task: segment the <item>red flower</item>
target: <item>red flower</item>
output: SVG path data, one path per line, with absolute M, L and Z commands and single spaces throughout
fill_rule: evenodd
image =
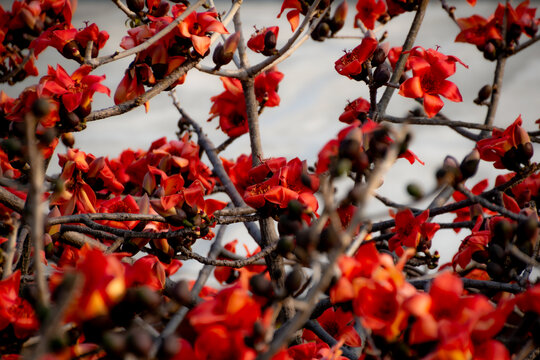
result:
M 339 117 L 339 121 L 349 124 L 356 120 L 362 120 L 358 118 L 361 116 L 366 117 L 369 111 L 370 107 L 370 102 L 360 97 L 353 101 L 348 103 L 343 112 Z
M 444 105 L 439 95 L 443 96 L 454 102 L 461 102 L 462 98 L 458 88 L 455 84 L 445 79 L 455 73 L 456 69 L 455 63 L 458 62 L 467 68 L 457 57 L 451 56 L 447 56 L 435 50 L 431 49 L 426 50 L 420 47 L 416 47 L 411 50 L 407 63 L 411 68 L 413 72 L 413 77 L 406 80 L 400 87 L 399 94 L 406 97 L 415 98 L 423 98 L 424 104 L 424 109 L 429 118 L 436 115 Z
M 101 213 L 131 213 L 135 214 L 139 213 L 139 207 L 138 205 L 131 195 L 128 195 L 124 198 L 118 196 L 111 199 L 105 201 L 100 204 L 99 211 Z M 116 227 L 122 229 L 132 229 L 140 222 L 135 220 L 129 221 L 114 221 L 103 221 L 104 225 Z
M 460 18 L 456 20 L 461 30 L 454 41 L 459 42 L 464 42 L 473 44 L 479 46 L 483 46 L 490 40 L 503 40 L 500 31 L 497 27 L 493 16 L 487 19 L 484 18 L 478 15 L 472 15 L 471 17 L 465 18 Z
M 473 253 L 485 251 L 487 246 L 491 239 L 491 232 L 488 230 L 480 230 L 482 223 L 483 219 L 479 217 L 472 231 L 471 235 L 467 236 L 462 242 L 459 247 L 458 252 L 454 256 L 452 260 L 452 265 L 455 270 L 459 266 L 463 269 L 465 269 L 472 259 Z
M 519 170 L 521 165 L 528 163 L 533 151 L 528 133 L 521 127 L 522 123 L 521 115 L 508 127 L 503 131 L 496 128 L 492 130 L 492 135 L 490 138 L 479 140 L 476 146 L 480 154 L 480 158 L 485 161 L 494 162 L 494 167 L 500 169 Z
M 396 233 L 389 241 L 389 248 L 391 251 L 395 251 L 398 256 L 402 255 L 404 250 L 403 247 L 407 247 L 417 249 L 420 244 L 422 239 L 428 243 L 435 233 L 440 227 L 440 225 L 426 222 L 429 216 L 429 210 L 426 210 L 416 217 L 413 214 L 411 210 L 407 208 L 398 212 L 395 217 L 396 227 L 392 230 Z M 429 250 L 430 245 L 429 243 L 423 245 Z
M 9 277 L 0 281 L 0 330 L 4 330 L 7 326 L 11 324 L 14 330 L 15 336 L 20 339 L 25 338 L 34 333 L 38 330 L 39 324 L 35 313 L 30 304 L 25 300 L 19 297 L 19 289 L 21 281 L 21 272 L 17 271 Z
M 210 39 L 206 34 L 210 32 L 216 32 L 222 34 L 228 34 L 228 32 L 221 22 L 216 19 L 218 15 L 216 12 L 206 12 L 198 13 L 194 11 L 187 16 L 178 26 L 181 36 L 190 39 L 196 52 L 203 56 L 206 54 L 210 46 Z M 173 7 L 173 15 L 176 17 L 183 13 L 187 7 L 182 4 Z
M 292 9 L 287 14 L 287 18 L 291 26 L 291 29 L 294 33 L 299 24 L 299 14 L 303 11 L 301 2 L 298 0 L 284 0 L 281 8 L 280 12 L 277 17 L 279 18 L 286 9 Z
M 273 26 L 274 27 L 264 28 L 256 31 L 247 42 L 247 46 L 253 51 L 265 55 L 272 55 L 275 51 L 275 47 L 279 31 L 279 27 Z
M 457 222 L 467 221 L 471 220 L 471 213 L 473 210 L 475 205 L 453 211 L 456 215 L 456 217 L 453 221 L 454 223 Z M 475 195 L 480 195 L 488 186 L 488 180 L 484 179 L 476 184 L 470 191 Z M 452 196 L 455 202 L 459 202 L 468 198 L 460 192 L 456 190 Z M 457 228 L 453 230 L 457 233 L 461 232 L 461 228 Z M 483 211 L 487 210 L 482 208 L 482 212 Z
M 179 260 L 173 259 L 170 264 L 163 264 L 155 255 L 147 255 L 137 260 L 132 266 L 124 263 L 126 274 L 126 283 L 128 287 L 137 286 L 146 286 L 154 290 L 158 291 L 164 288 L 167 277 L 172 275 L 178 271 L 182 264 Z
M 375 22 L 381 15 L 385 14 L 387 10 L 387 6 L 385 0 L 358 0 L 356 7 L 358 12 L 355 17 L 355 27 L 359 27 L 356 25 L 356 21 L 360 20 L 366 28 L 371 30 L 374 29 Z
M 304 185 L 302 181 L 302 175 L 305 171 L 306 165 L 297 158 L 290 161 L 278 171 L 273 172 L 270 178 L 264 181 L 256 183 L 246 188 L 244 195 L 244 199 L 248 205 L 257 208 L 264 206 L 267 202 L 275 204 L 282 208 L 286 208 L 290 200 L 298 200 L 311 211 L 316 211 L 318 207 L 318 203 L 312 192 L 317 190 L 319 184 L 317 176 L 309 175 L 311 187 Z
M 317 320 L 326 331 L 337 340 L 343 340 L 346 345 L 353 347 L 358 347 L 362 345 L 362 340 L 356 331 L 353 326 L 354 322 L 353 315 L 351 312 L 347 312 L 340 308 L 336 310 L 332 307 L 325 311 L 322 315 L 317 318 Z M 320 342 L 322 341 L 315 334 L 309 330 L 304 330 L 302 335 L 305 340 Z
M 213 104 L 210 110 L 211 118 L 219 116 L 220 128 L 230 137 L 236 137 L 248 132 L 248 127 L 246 109 L 244 95 L 240 80 L 231 78 L 221 77 L 225 92 L 211 98 Z M 279 105 L 280 99 L 277 93 L 278 85 L 283 78 L 284 74 L 273 68 L 258 75 L 255 79 L 255 94 L 260 106 L 274 107 Z
M 58 97 L 68 112 L 72 112 L 78 109 L 82 114 L 87 115 L 91 110 L 91 106 L 92 98 L 95 92 L 99 92 L 104 93 L 110 96 L 110 90 L 100 83 L 105 79 L 105 76 L 88 75 L 92 70 L 91 66 L 83 65 L 70 76 L 67 73 L 59 64 L 56 70 L 49 66 L 48 71 L 48 75 L 43 77 L 40 82 L 43 86 L 43 93 L 48 96 L 54 97 Z
M 351 78 L 355 75 L 359 75 L 362 71 L 364 62 L 371 56 L 377 47 L 378 41 L 374 38 L 367 36 L 362 39 L 361 44 L 343 56 L 335 62 L 335 68 L 338 73 L 345 76 Z

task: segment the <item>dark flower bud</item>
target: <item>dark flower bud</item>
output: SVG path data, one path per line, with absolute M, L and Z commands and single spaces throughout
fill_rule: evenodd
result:
M 413 199 L 418 200 L 422 199 L 424 196 L 424 192 L 420 185 L 415 183 L 409 183 L 406 188 L 407 192 Z
M 344 0 L 338 6 L 329 24 L 332 35 L 336 33 L 343 28 L 347 16 L 348 10 L 348 4 L 346 0 Z
M 278 226 L 278 230 L 280 235 L 282 236 L 289 235 L 293 235 L 297 233 L 302 227 L 302 222 L 298 219 L 293 218 L 290 214 L 283 214 L 279 217 Z
M 295 266 L 287 276 L 285 280 L 285 288 L 289 294 L 293 294 L 300 289 L 304 282 L 304 274 L 300 266 Z
M 519 162 L 518 159 L 518 152 L 517 148 L 512 147 L 507 151 L 505 153 L 501 159 L 502 164 L 504 165 L 506 169 L 513 171 L 519 171 L 521 167 Z
M 48 115 L 51 109 L 51 107 L 50 102 L 43 98 L 37 98 L 32 104 L 31 110 L 34 115 L 38 118 L 42 118 Z
M 136 13 L 137 13 L 143 10 L 145 5 L 145 1 L 143 0 L 127 0 L 126 3 L 126 4 L 130 10 Z
M 463 179 L 467 179 L 475 175 L 477 171 L 480 159 L 480 155 L 477 149 L 475 149 L 466 156 L 463 160 L 460 165 L 460 169 Z
M 251 290 L 255 295 L 257 295 L 269 298 L 273 296 L 273 287 L 271 281 L 266 278 L 263 274 L 259 274 L 252 276 L 249 282 Z
M 516 230 L 516 234 L 517 238 L 516 243 L 519 247 L 522 244 L 529 242 L 535 242 L 538 231 L 538 221 L 535 217 L 531 216 L 524 220 L 520 221 L 517 226 Z
M 474 102 L 480 103 L 488 99 L 491 95 L 492 91 L 492 87 L 488 84 L 486 85 L 485 85 L 479 90 L 476 101 Z
M 504 263 L 504 259 L 506 258 L 506 253 L 504 248 L 497 244 L 490 244 L 488 248 L 488 252 L 490 260 L 497 263 L 502 264 Z
M 319 241 L 317 245 L 317 249 L 321 252 L 326 252 L 332 249 L 337 246 L 340 242 L 339 235 L 333 230 L 334 229 L 329 227 L 322 230 Z
M 345 159 L 354 160 L 358 154 L 362 149 L 360 143 L 355 139 L 345 138 L 340 142 L 339 147 L 339 157 L 343 159 Z
M 64 132 L 61 136 L 61 140 L 64 145 L 69 148 L 72 148 L 74 145 L 75 141 L 73 133 L 69 132 L 65 133 Z
M 39 140 L 42 144 L 48 145 L 52 143 L 56 138 L 57 133 L 56 129 L 52 128 L 47 128 L 42 134 L 38 134 L 36 135 Z
M 389 65 L 384 62 L 377 66 L 377 67 L 374 72 L 373 76 L 374 84 L 375 87 L 378 88 L 385 85 L 389 80 L 391 76 L 391 69 Z
M 302 203 L 300 201 L 296 200 L 292 200 L 288 202 L 287 208 L 289 217 L 293 219 L 300 220 L 303 212 L 304 207 Z
M 136 328 L 131 330 L 127 337 L 127 348 L 133 353 L 138 356 L 142 357 L 147 358 L 151 350 L 153 344 L 153 340 L 151 335 L 147 331 L 140 328 Z
M 158 352 L 158 354 L 157 358 L 162 359 L 172 359 L 178 353 L 180 349 L 180 345 L 179 340 L 176 336 L 172 335 L 164 338 L 160 348 Z
M 519 144 L 517 148 L 517 158 L 520 163 L 524 164 L 528 164 L 529 160 L 530 160 L 534 153 L 534 151 L 533 146 L 531 142 L 530 142 L 523 144 Z
M 503 266 L 497 263 L 493 262 L 489 262 L 486 267 L 487 272 L 490 277 L 495 280 L 500 279 L 505 273 Z
M 538 30 L 538 24 L 534 20 L 530 22 L 530 24 L 524 27 L 524 31 L 527 35 L 527 36 L 531 37 L 531 38 L 535 36 Z
M 279 238 L 277 246 L 277 252 L 283 256 L 287 256 L 289 254 L 294 251 L 295 246 L 295 242 L 293 237 L 291 236 L 283 236 Z
M 64 57 L 68 59 L 72 59 L 78 61 L 82 61 L 83 59 L 82 55 L 81 55 L 78 43 L 74 40 L 71 41 L 65 44 L 61 52 Z
M 323 21 L 322 20 L 311 34 L 312 39 L 316 41 L 324 41 L 330 34 L 331 30 L 330 26 L 327 22 Z
M 264 53 L 265 52 L 271 52 L 275 49 L 277 42 L 277 38 L 276 34 L 272 31 L 268 31 L 265 35 L 264 40 L 264 48 L 263 55 Z
M 124 334 L 119 333 L 112 331 L 108 331 L 103 335 L 101 344 L 108 355 L 111 355 L 118 358 L 123 358 L 125 354 L 126 350 L 126 338 Z
M 484 251 L 475 251 L 471 256 L 473 260 L 479 263 L 483 264 L 487 264 L 488 261 L 490 256 L 488 251 L 486 250 L 482 250 Z
M 371 64 L 375 67 L 380 65 L 381 64 L 386 60 L 387 54 L 383 48 L 379 46 L 375 49 L 375 50 L 372 56 Z
M 180 304 L 185 306 L 190 307 L 193 305 L 193 301 L 189 287 L 189 284 L 187 280 L 181 280 L 176 283 L 176 284 L 173 290 L 172 296 L 174 300 L 178 302 Z
M 492 61 L 497 59 L 497 50 L 494 44 L 490 42 L 489 42 L 484 46 L 483 53 L 485 59 Z
M 216 65 L 217 68 L 227 64 L 232 60 L 238 44 L 240 38 L 240 34 L 241 33 L 237 32 L 232 35 L 228 37 L 224 44 L 218 44 L 214 51 L 213 56 L 213 61 Z

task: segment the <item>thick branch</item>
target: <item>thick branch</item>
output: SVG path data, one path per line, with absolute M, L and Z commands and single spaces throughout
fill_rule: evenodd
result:
M 414 44 L 425 14 L 429 0 L 422 0 L 420 4 L 406 39 L 403 45 L 401 54 L 396 65 L 390 81 L 392 83 L 398 83 L 401 76 L 404 70 L 406 61 L 408 57 L 408 51 L 411 50 Z M 387 87 L 381 99 L 378 104 L 378 109 L 380 116 L 384 115 L 390 99 L 395 89 Z

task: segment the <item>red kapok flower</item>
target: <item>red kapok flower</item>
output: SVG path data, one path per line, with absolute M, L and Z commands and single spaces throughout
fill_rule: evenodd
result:
M 264 28 L 256 31 L 247 42 L 247 46 L 253 51 L 267 56 L 271 55 L 275 52 L 275 48 L 277 39 L 279 32 L 279 26 L 271 26 L 273 27 Z
M 521 114 L 510 126 L 503 131 L 496 128 L 492 130 L 492 135 L 490 138 L 479 140 L 476 147 L 480 154 L 480 158 L 485 161 L 494 162 L 494 167 L 500 169 L 519 170 L 521 165 L 527 163 L 533 154 L 533 150 L 528 133 L 521 127 L 522 123 Z
M 358 0 L 356 7 L 358 12 L 355 17 L 355 27 L 358 27 L 356 21 L 360 20 L 366 28 L 371 30 L 374 29 L 375 22 L 381 15 L 385 14 L 387 10 L 387 6 L 385 0 Z
M 416 47 L 411 50 L 407 63 L 411 68 L 413 72 L 413 77 L 406 80 L 400 87 L 399 94 L 406 97 L 415 98 L 423 98 L 424 104 L 424 109 L 428 117 L 433 117 L 440 111 L 444 104 L 440 98 L 441 95 L 454 102 L 462 102 L 462 97 L 457 86 L 453 83 L 445 79 L 455 73 L 456 69 L 455 63 L 458 62 L 464 66 L 468 67 L 456 57 L 452 56 L 447 56 L 435 50 L 431 49 L 426 50 L 421 47 Z
M 47 76 L 43 77 L 40 82 L 43 86 L 43 93 L 48 96 L 55 97 L 59 97 L 62 103 L 68 112 L 72 112 L 78 109 L 84 116 L 90 113 L 92 98 L 95 92 L 99 92 L 104 93 L 110 96 L 110 90 L 100 83 L 105 79 L 105 76 L 88 75 L 93 69 L 87 65 L 83 65 L 70 76 L 67 73 L 59 64 L 56 70 L 49 66 Z
M 20 271 L 17 271 L 5 279 L 0 281 L 0 330 L 4 329 L 10 324 L 12 325 L 17 338 L 25 338 L 38 330 L 39 324 L 35 313 L 31 305 L 25 300 L 19 297 L 19 291 L 21 275 Z
M 338 73 L 342 75 L 346 76 L 350 78 L 361 73 L 363 69 L 362 65 L 373 53 L 378 45 L 378 41 L 374 38 L 367 36 L 362 39 L 361 44 L 343 56 L 335 62 L 335 68 Z
M 222 34 L 228 34 L 227 30 L 217 18 L 218 14 L 212 11 L 199 13 L 194 11 L 187 16 L 178 26 L 181 36 L 190 39 L 196 52 L 203 56 L 206 54 L 210 46 L 210 39 L 206 34 L 210 32 L 216 32 Z M 176 17 L 180 15 L 187 7 L 182 4 L 178 6 L 173 7 L 173 15 Z
M 428 242 L 440 227 L 440 225 L 426 222 L 429 216 L 429 210 L 424 211 L 419 215 L 415 217 L 410 209 L 407 208 L 398 212 L 395 217 L 396 227 L 392 230 L 397 233 L 389 240 L 389 248 L 391 251 L 395 251 L 398 256 L 403 255 L 403 246 L 416 249 L 420 243 L 423 236 Z M 429 250 L 429 244 L 425 245 Z
M 299 16 L 302 11 L 302 3 L 298 0 L 284 0 L 281 8 L 280 12 L 277 17 L 279 18 L 286 9 L 292 9 L 287 14 L 287 18 L 290 24 L 292 31 L 295 31 L 299 24 Z

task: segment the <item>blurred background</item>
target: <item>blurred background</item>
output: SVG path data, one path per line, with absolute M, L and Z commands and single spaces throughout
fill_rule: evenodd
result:
M 279 87 L 280 107 L 265 109 L 260 120 L 263 148 L 266 157 L 284 156 L 289 159 L 297 157 L 313 164 L 321 147 L 345 126 L 337 120 L 348 102 L 361 96 L 369 100 L 369 93 L 366 85 L 339 75 L 334 69 L 334 62 L 346 51 L 360 44 L 358 37 L 317 42 L 310 39 L 293 55 L 277 67 L 285 76 Z M 483 123 L 487 109 L 472 103 L 482 85 L 492 83 L 495 63 L 486 61 L 474 45 L 453 42 L 460 30 L 442 8 L 439 1 L 431 1 L 415 44 L 427 48 L 438 48 L 442 53 L 459 57 L 469 68 L 458 65 L 456 74 L 448 79 L 458 86 L 463 96 L 463 103 L 446 102 L 442 112 L 453 120 Z M 88 123 L 87 129 L 75 135 L 75 146 L 94 155 L 116 157 L 124 148 L 147 149 L 151 142 L 161 137 L 174 138 L 179 115 L 166 92 L 150 100 L 150 109 L 148 113 L 141 107 L 123 115 Z M 435 172 L 447 154 L 460 159 L 473 149 L 474 143 L 462 137 L 449 128 L 432 126 L 412 126 L 413 139 L 409 148 L 426 163 L 410 165 L 405 159 L 398 160 L 386 178 L 378 193 L 397 202 L 408 204 L 411 200 L 405 190 L 407 183 L 420 183 L 428 193 L 435 185 Z M 539 126 L 535 122 L 540 116 L 540 46 L 536 44 L 509 59 L 505 68 L 502 95 L 495 121 L 495 126 L 506 127 L 521 114 L 526 130 L 535 130 Z M 177 95 L 186 112 L 199 122 L 216 146 L 227 137 L 217 127 L 217 119 L 207 122 L 211 105 L 210 98 L 222 92 L 223 88 L 218 77 L 192 70 L 187 76 L 186 83 L 176 88 Z M 111 35 L 100 56 L 120 50 L 119 43 L 128 30 L 124 14 L 109 0 L 80 0 L 72 22 L 77 27 L 84 27 L 86 22 L 94 23 Z M 247 39 L 258 28 L 279 25 L 278 49 L 292 34 L 285 16 L 276 18 L 283 1 L 245 0 L 241 11 L 244 35 Z M 463 229 L 457 237 L 453 230 L 439 230 L 433 241 L 433 246 L 441 251 L 441 264 L 450 261 L 459 243 L 469 232 Z M 406 13 L 397 17 L 377 32 L 377 36 L 388 30 L 388 41 L 392 47 L 402 45 L 414 14 Z M 105 85 L 110 88 L 112 96 L 132 58 L 128 58 L 100 67 L 94 71 L 94 75 L 106 75 Z M 466 17 L 477 14 L 487 17 L 494 12 L 498 2 L 479 0 L 474 9 L 464 1 L 449 1 L 449 5 L 456 6 L 456 17 Z M 47 65 L 55 67 L 58 62 L 70 73 L 78 67 L 75 62 L 63 60 L 54 49 L 48 49 L 39 56 L 38 65 L 41 74 L 46 73 Z M 396 90 L 387 111 L 390 115 L 403 116 L 416 107 L 415 100 L 398 96 Z M 233 143 L 221 156 L 234 159 L 241 154 L 250 152 L 248 136 L 244 135 Z M 477 175 L 466 183 L 470 187 L 488 176 L 492 187 L 497 173 L 490 163 L 482 163 Z M 360 31 L 352 27 L 356 1 L 349 1 L 349 16 L 345 27 L 337 34 L 345 37 L 361 35 Z M 244 239 L 252 250 L 255 246 L 239 224 L 228 229 L 225 240 Z M 388 218 L 388 212 L 375 200 L 370 202 L 367 214 L 377 219 Z M 37 82 L 38 78 L 31 78 L 13 87 L 2 85 L 2 90 L 15 98 L 23 88 Z M 114 105 L 112 98 L 98 93 L 94 96 L 93 111 Z M 189 260 L 181 270 L 182 274 L 194 275 L 199 265 Z M 228 10 L 231 1 L 216 1 L 217 12 L 223 13 Z M 200 239 L 194 250 L 206 254 L 209 242 Z M 59 173 L 56 155 L 49 169 L 49 174 Z M 264 58 L 250 51 L 250 60 L 252 64 Z M 451 222 L 454 216 L 438 216 L 434 221 Z M 345 180 L 340 185 L 340 193 L 344 193 L 351 183 Z M 11 7 L 11 1 L 0 0 L 0 4 L 7 10 Z M 57 152 L 66 152 L 65 146 L 59 144 Z M 538 7 L 540 1 L 531 1 L 530 7 Z M 213 65 L 208 57 L 203 63 Z M 429 200 L 414 206 L 425 206 Z M 234 32 L 232 24 L 227 29 Z

